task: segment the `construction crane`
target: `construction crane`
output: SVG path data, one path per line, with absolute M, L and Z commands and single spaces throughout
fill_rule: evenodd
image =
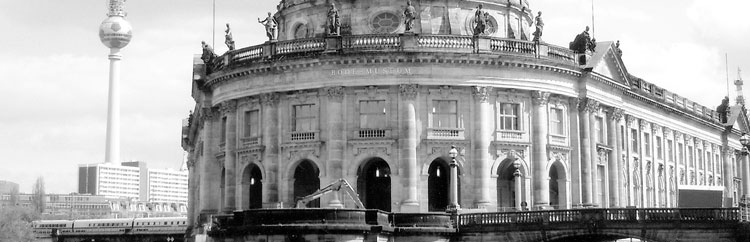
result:
M 346 194 L 354 201 L 356 207 L 361 209 L 365 208 L 363 204 L 359 198 L 357 193 L 353 190 L 350 184 L 344 179 L 340 179 L 336 181 L 323 188 L 322 188 L 311 194 L 301 198 L 296 204 L 296 208 L 305 208 L 308 203 L 328 193 L 341 190 L 343 189 Z

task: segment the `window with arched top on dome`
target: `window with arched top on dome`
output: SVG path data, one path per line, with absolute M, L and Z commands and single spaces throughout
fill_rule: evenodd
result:
M 300 39 L 307 38 L 308 36 L 308 29 L 306 24 L 297 24 L 296 26 L 295 24 L 293 35 L 295 39 Z
M 383 12 L 374 16 L 371 21 L 371 26 L 373 33 L 380 34 L 394 33 L 397 30 L 401 23 L 401 18 L 397 14 L 390 12 Z

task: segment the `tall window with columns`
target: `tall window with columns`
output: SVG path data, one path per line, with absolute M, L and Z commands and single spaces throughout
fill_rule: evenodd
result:
M 260 134 L 260 128 L 259 111 L 257 110 L 249 110 L 251 111 L 246 111 L 244 114 L 245 123 L 244 130 L 244 137 L 258 137 Z
M 386 100 L 363 100 L 359 102 L 360 124 L 360 129 L 385 129 L 387 124 L 386 111 Z
M 432 124 L 431 124 L 433 128 L 458 128 L 458 123 L 457 100 L 433 100 L 432 113 Z
M 565 134 L 564 131 L 563 113 L 563 109 L 554 107 L 550 108 L 549 124 L 550 130 L 550 134 L 557 135 L 561 136 Z
M 499 103 L 499 129 L 502 130 L 517 130 L 515 131 L 521 130 L 520 125 L 519 119 L 520 113 L 519 114 L 520 109 L 520 105 L 516 103 Z
M 297 132 L 304 131 L 314 131 L 318 129 L 317 114 L 317 107 L 313 104 L 303 104 L 299 105 L 293 105 L 292 122 L 292 129 Z

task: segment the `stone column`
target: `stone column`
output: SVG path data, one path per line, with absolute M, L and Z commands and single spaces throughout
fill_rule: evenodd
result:
M 215 152 L 218 144 L 215 137 L 216 121 L 218 114 L 217 110 L 210 108 L 202 108 L 202 117 L 203 129 L 201 130 L 203 139 L 201 151 L 200 174 L 200 211 L 201 215 L 208 214 L 214 214 L 218 212 L 216 208 L 219 207 L 218 202 L 220 196 L 216 177 L 220 177 L 220 172 L 217 172 Z M 201 221 L 202 223 L 208 221 Z
M 235 203 L 236 197 L 236 157 L 237 135 L 237 111 L 236 113 L 237 104 L 235 100 L 231 100 L 221 103 L 220 110 L 222 115 L 226 117 L 226 133 L 224 142 L 225 144 L 224 150 L 225 154 L 224 164 L 225 174 L 225 178 L 224 182 L 225 186 L 224 202 L 222 212 L 230 213 L 236 209 Z
M 548 110 L 547 105 L 549 100 L 550 92 L 532 91 L 533 111 L 533 119 L 532 129 L 533 133 L 532 148 L 533 167 L 532 165 L 533 174 L 534 207 L 545 209 L 549 208 L 549 185 L 548 181 L 549 175 L 546 164 L 548 160 L 547 156 L 548 126 Z
M 742 174 L 742 190 L 745 197 L 750 197 L 750 165 L 747 163 L 750 162 L 750 155 L 745 153 L 740 156 L 741 160 Z
M 490 200 L 491 162 L 492 162 L 489 150 L 491 144 L 492 134 L 494 131 L 494 119 L 491 118 L 494 113 L 489 101 L 491 87 L 484 87 L 474 86 L 473 93 L 476 100 L 474 109 L 475 115 L 474 127 L 475 127 L 474 151 L 475 177 L 475 206 L 482 208 L 490 205 Z
M 277 93 L 266 93 L 260 95 L 262 106 L 262 141 L 264 148 L 262 161 L 266 170 L 266 177 L 262 177 L 263 182 L 262 187 L 263 195 L 262 200 L 264 208 L 272 208 L 277 207 L 279 200 L 279 184 L 278 180 L 279 152 L 279 136 L 278 107 L 279 97 Z M 294 206 L 294 204 L 290 204 L 287 206 Z
M 722 166 L 723 169 L 722 174 L 724 190 L 724 207 L 730 207 L 734 204 L 730 202 L 733 198 L 732 193 L 733 195 L 733 180 L 734 174 L 733 176 L 731 165 L 732 167 L 731 160 L 733 153 L 734 155 L 734 150 L 726 144 L 721 148 L 723 161 Z
M 345 127 L 342 120 L 345 112 L 342 107 L 342 100 L 344 96 L 344 87 L 333 87 L 324 89 L 328 99 L 327 107 L 328 109 L 328 140 L 326 143 L 328 159 L 327 163 L 329 168 L 327 173 L 331 181 L 335 181 L 336 179 L 343 178 L 343 172 L 342 172 L 344 152 L 346 144 L 345 137 Z M 344 206 L 340 199 L 339 192 L 332 192 L 332 198 L 328 203 L 328 207 L 343 208 Z
M 523 197 L 521 193 L 522 191 L 522 175 L 520 169 L 516 168 L 515 172 L 513 174 L 514 178 L 514 182 L 516 194 L 515 206 L 517 211 L 522 211 L 523 207 L 522 206 Z
M 401 206 L 401 212 L 419 212 L 418 189 L 418 178 L 417 155 L 416 151 L 419 138 L 417 134 L 416 98 L 418 94 L 418 85 L 414 84 L 405 84 L 399 86 L 400 90 L 400 102 L 401 106 L 399 144 L 400 165 L 404 173 L 402 178 L 403 190 L 405 192 Z
M 594 205 L 593 194 L 593 186 L 592 169 L 593 157 L 595 157 L 596 151 L 595 147 L 592 147 L 593 140 L 591 132 L 592 128 L 591 121 L 592 123 L 592 113 L 597 109 L 599 104 L 593 99 L 586 98 L 580 100 L 579 107 L 579 115 L 582 127 L 580 132 L 581 138 L 581 164 L 582 186 L 581 186 L 583 202 L 583 207 L 589 207 Z
M 607 144 L 613 148 L 609 153 L 608 161 L 609 161 L 608 167 L 609 177 L 609 203 L 610 207 L 621 207 L 620 202 L 620 192 L 622 185 L 619 178 L 620 176 L 620 167 L 619 160 L 621 156 L 621 139 L 619 129 L 619 122 L 623 115 L 623 110 L 615 107 L 609 109 L 608 115 L 607 134 L 608 139 Z
M 197 180 L 197 175 L 198 173 L 195 169 L 195 151 L 193 147 L 189 148 L 187 162 L 186 161 L 188 172 L 188 213 L 187 217 L 188 221 L 187 224 L 191 231 L 196 222 L 195 218 L 198 214 L 196 208 L 196 202 L 198 202 L 197 191 L 198 193 Z

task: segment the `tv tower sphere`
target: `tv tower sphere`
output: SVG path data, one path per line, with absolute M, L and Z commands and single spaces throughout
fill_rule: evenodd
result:
M 102 43 L 109 48 L 115 48 L 119 49 L 123 48 L 128 45 L 132 37 L 132 26 L 121 16 L 110 16 L 101 23 L 99 30 L 99 36 Z

